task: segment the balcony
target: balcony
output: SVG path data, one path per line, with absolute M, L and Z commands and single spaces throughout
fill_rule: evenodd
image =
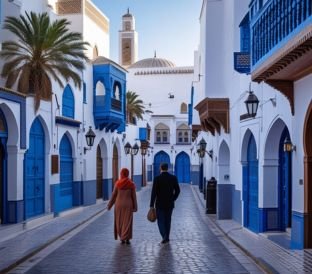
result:
M 229 98 L 206 98 L 199 103 L 195 108 L 199 113 L 201 125 L 202 130 L 209 132 L 214 136 L 216 131 L 219 135 L 223 126 L 225 133 L 229 133 Z
M 124 123 L 124 114 L 122 110 L 121 103 L 121 102 L 113 98 L 107 98 L 104 96 L 97 95 L 96 97 L 95 95 L 94 117 L 95 121 L 95 126 L 101 130 L 104 128 L 108 131 L 113 131 L 119 127 L 120 125 Z
M 256 13 L 249 11 L 253 16 L 251 19 L 251 41 L 252 61 L 251 76 L 253 81 L 259 82 L 264 81 L 270 85 L 277 89 L 287 97 L 290 103 L 292 112 L 294 115 L 293 82 L 300 79 L 312 72 L 312 5 L 311 0 L 298 0 L 294 1 L 282 0 L 270 0 Z

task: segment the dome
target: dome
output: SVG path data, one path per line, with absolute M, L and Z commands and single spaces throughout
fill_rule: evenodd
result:
M 175 67 L 175 65 L 174 63 L 170 61 L 165 59 L 159 58 L 153 57 L 155 58 L 149 58 L 140 60 L 128 67 L 131 68 L 147 68 L 172 67 L 170 68 Z

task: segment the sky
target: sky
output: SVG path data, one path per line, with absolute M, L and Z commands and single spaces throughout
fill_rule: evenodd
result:
M 194 51 L 198 48 L 199 40 L 199 18 L 202 0 L 92 0 L 95 5 L 110 19 L 110 58 L 118 63 L 119 59 L 119 30 L 121 30 L 121 24 L 122 16 L 127 13 L 128 7 L 131 14 L 135 17 L 136 29 L 138 33 L 138 60 L 154 57 L 154 50 L 158 58 L 164 58 L 173 62 L 178 66 L 191 66 L 194 62 Z

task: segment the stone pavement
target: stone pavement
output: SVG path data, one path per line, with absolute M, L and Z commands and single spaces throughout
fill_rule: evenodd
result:
M 244 228 L 239 224 L 232 220 L 216 220 L 216 215 L 207 215 L 211 223 L 216 225 L 219 228 L 238 246 L 247 254 L 253 258 L 257 263 L 269 273 L 312 273 L 312 249 L 300 250 L 293 250 L 285 248 L 268 239 L 265 234 L 256 234 Z M 198 187 L 193 186 L 193 189 L 201 202 L 202 210 L 205 208 L 205 201 L 202 193 L 199 192 Z
M 149 206 L 150 186 L 143 189 L 138 193 L 138 201 L 139 209 L 134 218 L 134 237 L 129 246 L 122 245 L 113 239 L 113 211 L 103 213 L 103 209 L 94 219 L 82 226 L 80 231 L 66 239 L 66 236 L 59 237 L 58 241 L 66 241 L 45 254 L 44 249 L 14 269 L 9 273 L 138 273 L 263 273 L 256 264 L 224 235 L 208 218 L 202 209 L 199 200 L 192 187 L 185 185 L 181 185 L 181 195 L 178 200 L 173 214 L 172 231 L 170 244 L 164 245 L 158 244 L 161 240 L 156 223 L 149 223 L 146 219 L 146 214 Z M 57 230 L 60 223 L 55 226 L 52 221 L 41 228 L 49 227 L 45 234 L 34 233 L 32 238 L 50 238 L 53 228 Z M 22 249 L 31 243 L 28 236 L 26 243 L 20 238 L 19 245 L 16 239 L 9 240 L 8 242 L 15 240 L 15 251 L 22 256 Z M 0 256 L 0 261 L 8 256 L 3 252 Z

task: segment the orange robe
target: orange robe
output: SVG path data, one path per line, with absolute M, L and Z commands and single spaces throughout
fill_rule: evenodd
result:
M 114 234 L 116 241 L 119 235 L 120 240 L 124 240 L 123 241 L 132 239 L 133 225 L 133 212 L 137 212 L 137 204 L 136 193 L 135 188 L 118 188 L 115 186 L 112 196 L 108 204 L 108 210 L 115 204 L 114 215 Z

